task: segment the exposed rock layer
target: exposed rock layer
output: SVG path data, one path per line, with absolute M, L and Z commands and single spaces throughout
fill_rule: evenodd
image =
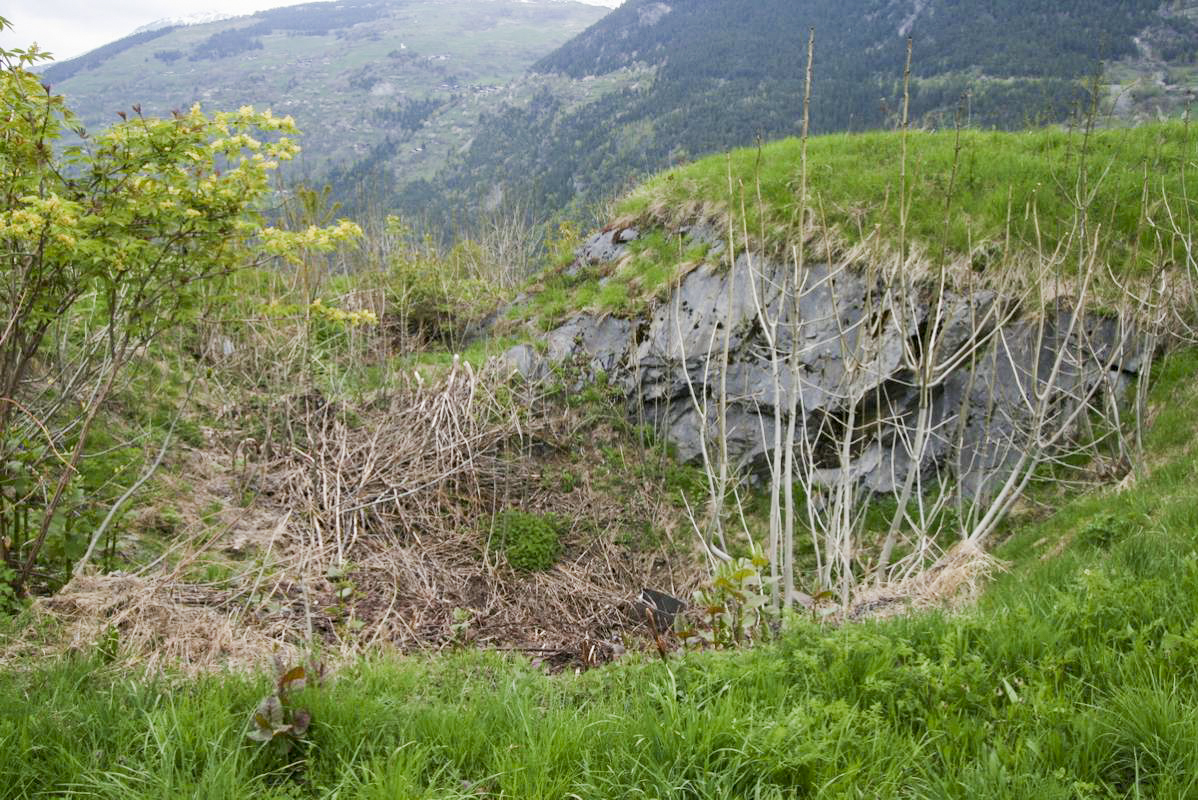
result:
M 1061 442 L 1053 427 L 1079 422 L 1078 404 L 1102 407 L 1138 372 L 1143 354 L 1133 330 L 1115 318 L 1075 309 L 1062 300 L 1031 315 L 989 289 L 940 295 L 914 283 L 868 275 L 862 269 L 817 263 L 805 268 L 796 293 L 793 266 L 742 255 L 734 266 L 705 264 L 687 274 L 664 302 L 643 318 L 629 319 L 579 312 L 547 334 L 542 349 L 523 344 L 507 352 L 508 363 L 529 378 L 544 375 L 552 365 L 571 365 L 585 381 L 601 373 L 624 394 L 630 413 L 656 426 L 688 462 L 716 456 L 722 426 L 730 459 L 736 466 L 766 472 L 779 422 L 784 434 L 794 402 L 796 449 L 818 483 L 831 484 L 846 477 L 875 492 L 895 491 L 918 463 L 918 475 L 953 477 L 968 496 L 993 490 L 1027 449 Z M 579 249 L 579 265 L 617 261 L 637 232 L 626 229 L 599 233 Z M 708 232 L 701 227 L 682 233 L 698 240 Z

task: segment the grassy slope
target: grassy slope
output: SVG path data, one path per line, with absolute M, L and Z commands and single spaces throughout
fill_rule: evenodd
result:
M 533 67 L 581 78 L 638 62 L 655 66 L 658 76 L 635 91 L 611 94 L 577 109 L 506 114 L 482 128 L 462 157 L 449 163 L 440 178 L 451 190 L 404 197 L 407 210 L 446 204 L 446 215 L 497 185 L 532 209 L 547 214 L 566 208 L 578 215 L 631 181 L 685 159 L 798 133 L 803 105 L 807 31 L 815 28 L 815 54 L 810 125 L 818 132 L 877 130 L 896 126 L 902 109 L 906 34 L 913 36 L 910 117 L 916 126 L 952 127 L 955 112 L 979 128 L 1019 129 L 1067 120 L 1087 102 L 1089 81 L 1107 64 L 1112 67 L 1099 94 L 1103 113 L 1140 122 L 1182 113 L 1195 33 L 1175 15 L 1179 4 L 1141 0 L 1053 3 L 1042 0 L 872 0 L 862 4 L 831 0 L 711 0 L 674 6 L 650 0 L 630 0 Z M 1173 42 L 1148 59 L 1138 57 L 1135 38 Z M 1161 102 L 1133 100 L 1159 92 Z M 1169 29 L 1153 35 L 1141 34 L 1145 27 Z M 654 23 L 667 6 L 676 9 Z
M 778 642 L 748 652 L 689 654 L 664 664 L 635 659 L 580 675 L 543 676 L 523 663 L 485 654 L 361 663 L 301 697 L 316 719 L 305 754 L 293 768 L 244 739 L 249 713 L 265 690 L 266 680 L 221 674 L 191 682 L 166 678 L 135 679 L 104 667 L 102 653 L 8 667 L 0 674 L 0 797 L 69 791 L 97 797 L 564 797 L 983 797 L 1038 798 L 1193 797 L 1198 790 L 1198 694 L 1191 671 L 1198 652 L 1198 487 L 1190 480 L 1198 464 L 1193 420 L 1198 411 L 1198 352 L 1172 355 L 1160 368 L 1152 395 L 1156 416 L 1147 441 L 1151 473 L 1124 489 L 1080 497 L 1040 523 L 1016 532 L 998 551 L 1015 564 L 971 611 L 928 615 L 830 629 L 800 621 Z
M 1140 198 L 1147 170 L 1152 201 L 1160 197 L 1162 188 L 1172 197 L 1180 196 L 1183 166 L 1191 198 L 1198 195 L 1198 178 L 1190 164 L 1198 137 L 1180 122 L 1101 130 L 1086 138 L 1082 132 L 1051 128 L 1019 133 L 961 131 L 959 155 L 955 131 L 912 132 L 908 139 L 909 236 L 931 250 L 946 240 L 945 210 L 948 206 L 947 247 L 952 254 L 965 254 L 984 241 L 1003 240 L 1009 212 L 1014 246 L 1035 246 L 1033 207 L 1037 210 L 1045 249 L 1050 251 L 1067 230 L 1074 215 L 1072 198 L 1080 167 L 1084 166 L 1096 195 L 1093 204 L 1107 234 L 1111 262 L 1129 257 L 1140 214 Z M 758 233 L 764 215 L 766 238 L 775 242 L 786 237 L 796 216 L 801 142 L 792 138 L 757 149 L 744 148 L 657 175 L 623 201 L 621 211 L 640 215 L 656 208 L 685 209 L 698 200 L 740 208 L 740 189 L 729 199 L 729 162 L 734 182 L 743 187 L 750 235 Z M 809 141 L 809 188 L 812 208 L 851 242 L 859 241 L 877 225 L 887 240 L 897 240 L 901 135 L 891 132 L 818 136 Z M 760 215 L 754 192 L 759 177 L 765 212 Z M 948 192 L 956 160 L 956 179 Z
M 978 270 L 1003 263 L 1005 254 L 1019 259 L 1040 249 L 1049 254 L 1067 237 L 1073 223 L 1079 174 L 1085 174 L 1092 192 L 1091 230 L 1098 230 L 1104 262 L 1118 268 L 1148 269 L 1162 249 L 1179 256 L 1180 249 L 1164 229 L 1168 212 L 1159 198 L 1171 197 L 1172 213 L 1181 220 L 1181 197 L 1189 197 L 1191 218 L 1198 195 L 1198 173 L 1193 164 L 1198 135 L 1182 123 L 1162 123 L 1127 129 L 1105 129 L 1090 135 L 1053 128 L 1020 133 L 961 131 L 959 146 L 955 131 L 912 132 L 908 139 L 907 174 L 909 201 L 908 239 L 931 261 L 939 260 L 942 247 L 947 261 L 969 259 Z M 613 268 L 587 269 L 571 277 L 552 270 L 536 278 L 532 301 L 512 314 L 550 327 L 576 308 L 626 315 L 638 312 L 646 301 L 659 296 L 684 268 L 706 257 L 706 249 L 686 246 L 658 231 L 707 217 L 726 235 L 730 216 L 740 248 L 743 228 L 751 242 L 788 257 L 797 222 L 800 141 L 792 138 L 756 148 L 740 149 L 657 174 L 616 204 L 616 215 L 650 233 L 630 245 L 633 257 Z M 857 244 L 876 231 L 881 242 L 892 247 L 898 242 L 901 135 L 893 132 L 815 136 L 809 142 L 809 194 L 812 212 L 847 244 Z M 1146 187 L 1149 216 L 1159 227 L 1141 221 Z

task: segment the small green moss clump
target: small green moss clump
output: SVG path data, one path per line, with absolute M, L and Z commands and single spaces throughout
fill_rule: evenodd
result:
M 545 571 L 552 567 L 560 555 L 561 547 L 560 536 L 565 525 L 564 520 L 557 514 L 537 514 L 509 509 L 496 515 L 490 546 L 492 550 L 502 551 L 513 568 L 523 572 Z

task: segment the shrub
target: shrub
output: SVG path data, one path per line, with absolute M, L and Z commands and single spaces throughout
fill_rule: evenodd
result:
M 1105 549 L 1123 540 L 1136 526 L 1135 521 L 1125 516 L 1106 511 L 1097 514 L 1087 521 L 1080 529 L 1078 533 L 1078 539 L 1081 544 L 1097 548 Z
M 62 97 L 52 93 L 32 67 L 47 56 L 35 48 L 0 51 L 0 105 L 5 119 L 0 136 L 0 312 L 5 322 L 0 344 L 0 480 L 0 558 L 14 590 L 25 586 L 41 561 L 64 565 L 81 552 L 88 497 L 83 489 L 89 466 L 83 459 L 98 414 L 132 364 L 169 330 L 190 325 L 233 272 L 280 257 L 295 261 L 302 253 L 326 251 L 359 231 L 351 222 L 294 233 L 266 227 L 262 213 L 270 199 L 272 171 L 298 153 L 293 120 L 246 108 L 207 116 L 197 105 L 166 120 L 143 116 L 139 105 L 102 133 L 86 137 Z M 103 324 L 105 333 L 94 346 L 76 332 Z M 11 26 L 0 17 L 0 32 Z M 71 131 L 81 138 L 69 144 Z
M 486 255 L 478 245 L 468 242 L 458 244 L 445 253 L 437 250 L 431 240 L 417 241 L 412 232 L 398 217 L 390 216 L 387 221 L 387 233 L 394 246 L 387 257 L 388 276 L 387 297 L 392 316 L 403 332 L 422 342 L 433 343 L 452 350 L 460 347 L 472 331 L 496 304 L 496 285 L 487 278 L 492 270 Z
M 518 571 L 526 572 L 545 571 L 552 567 L 560 555 L 561 547 L 560 537 L 566 522 L 557 514 L 537 514 L 509 509 L 496 516 L 490 545 L 492 550 L 503 552 L 511 566 Z

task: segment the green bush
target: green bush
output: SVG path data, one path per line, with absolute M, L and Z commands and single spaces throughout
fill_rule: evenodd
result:
M 1125 515 L 1120 515 L 1107 511 L 1102 511 L 1091 518 L 1081 527 L 1078 533 L 1078 540 L 1080 544 L 1097 548 L 1106 549 L 1123 540 L 1136 526 L 1136 522 Z
M 493 280 L 495 268 L 484 251 L 476 244 L 468 242 L 460 243 L 444 253 L 436 249 L 430 239 L 416 240 L 411 230 L 398 217 L 390 216 L 387 221 L 389 235 L 397 244 L 388 258 L 387 298 L 393 320 L 406 333 L 424 341 L 452 349 L 460 347 L 470 330 L 496 306 L 496 285 Z
M 0 104 L 4 117 L 0 149 L 0 317 L 5 320 L 0 346 L 0 488 L 0 560 L 12 591 L 55 589 L 60 576 L 89 551 L 88 532 L 98 525 L 96 502 L 135 472 L 109 468 L 135 464 L 139 448 L 103 446 L 100 418 L 131 373 L 155 359 L 144 354 L 169 331 L 188 328 L 237 272 L 282 258 L 295 262 L 307 253 L 325 252 L 360 232 L 351 222 L 293 233 L 266 226 L 262 213 L 271 203 L 272 171 L 298 153 L 293 120 L 249 109 L 205 115 L 198 105 L 163 120 L 143 116 L 139 105 L 118 113 L 122 121 L 86 138 L 62 96 L 53 94 L 35 68 L 49 56 L 36 48 L 0 50 Z M 92 345 L 84 332 L 101 323 L 107 332 Z M 12 26 L 0 16 L 0 32 Z
M 552 567 L 560 555 L 561 549 L 560 535 L 565 527 L 565 521 L 557 514 L 538 514 L 508 509 L 495 517 L 490 549 L 503 552 L 512 568 L 524 572 L 545 571 Z

